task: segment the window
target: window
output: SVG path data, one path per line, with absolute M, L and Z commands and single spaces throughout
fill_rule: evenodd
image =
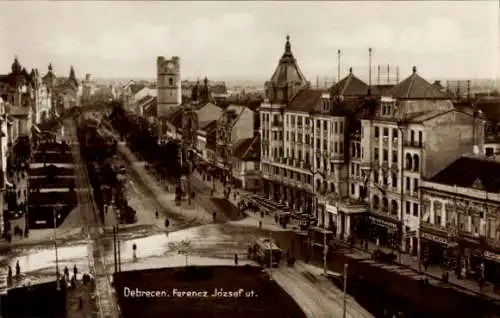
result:
M 414 216 L 418 217 L 419 215 L 419 207 L 417 203 L 413 203 L 413 216 Z
M 422 131 L 419 131 L 418 134 L 418 140 L 419 146 L 422 146 L 423 142 L 423 135 Z
M 343 154 L 344 146 L 344 145 L 343 141 L 340 141 L 339 146 L 340 150 L 339 148 L 339 153 L 342 154 Z
M 343 134 L 344 127 L 343 122 L 340 122 L 339 125 L 339 133 L 342 134 Z
M 398 161 L 398 154 L 396 150 L 393 150 L 392 153 L 392 161 L 393 163 L 397 163 Z
M 379 138 L 379 133 L 380 135 L 379 128 L 380 127 L 375 127 L 375 136 L 373 137 L 378 138 Z
M 351 195 L 355 195 L 355 185 L 353 184 L 351 184 Z
M 411 182 L 409 177 L 406 177 L 406 190 L 409 191 L 410 191 Z
M 373 180 L 374 178 L 374 183 L 378 184 L 379 182 L 379 176 L 378 172 L 374 171 L 374 176 Z
M 419 157 L 416 153 L 413 157 L 413 168 L 415 172 L 419 172 Z
M 415 131 L 411 130 L 410 140 L 412 144 L 415 140 Z
M 486 156 L 493 156 L 494 154 L 494 149 L 491 147 L 486 147 L 485 150 L 486 152 Z
M 338 132 L 338 122 L 334 122 L 334 133 L 337 134 Z
M 355 165 L 353 162 L 351 165 L 351 175 L 354 175 L 355 173 Z
M 418 193 L 419 189 L 419 179 L 416 178 L 412 181 L 414 181 L 413 190 L 414 193 Z
M 319 149 L 321 144 L 320 141 L 320 140 L 318 137 L 316 140 L 316 148 Z
M 383 151 L 383 161 L 386 162 L 388 161 L 388 151 L 389 150 L 385 149 Z
M 169 86 L 173 86 L 173 79 L 171 78 L 168 79 L 169 85 Z
M 327 129 L 327 121 L 325 121 L 327 120 L 323 121 L 323 130 L 326 131 L 327 131 L 328 127 Z
M 392 185 L 393 188 L 397 188 L 397 176 L 394 172 L 391 177 Z
M 377 161 L 379 160 L 379 148 L 375 147 L 374 150 L 374 160 Z
M 384 175 L 383 178 L 383 185 L 387 186 L 388 184 L 388 179 L 386 175 Z
M 411 212 L 411 203 L 407 201 L 405 203 L 407 204 L 405 204 L 406 206 L 406 210 L 405 212 L 408 216 Z
M 384 137 L 388 137 L 389 133 L 389 130 L 386 126 L 384 129 L 383 127 L 383 135 Z
M 334 142 L 334 152 L 337 153 L 338 153 L 338 143 L 336 142 Z

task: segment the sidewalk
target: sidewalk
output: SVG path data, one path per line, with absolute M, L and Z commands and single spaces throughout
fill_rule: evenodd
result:
M 247 210 L 245 213 L 248 216 L 244 219 L 239 221 L 233 221 L 230 223 L 258 227 L 259 227 L 259 222 L 262 222 L 262 229 L 266 230 L 275 231 L 289 231 L 293 230 L 290 227 L 285 229 L 275 222 L 274 216 L 264 214 L 264 217 L 262 217 L 260 212 L 251 212 Z M 233 205 L 238 206 L 238 204 L 243 198 L 251 193 L 246 191 L 242 189 L 235 189 L 231 194 L 228 199 Z M 220 181 L 216 181 L 216 190 L 214 194 L 214 197 L 224 198 L 223 191 L 223 186 Z M 204 184 L 212 190 L 212 181 L 208 182 L 204 182 L 198 173 L 193 173 L 192 178 L 196 179 L 200 182 Z M 233 193 L 238 193 L 235 198 Z
M 131 168 L 137 175 L 143 183 L 152 193 L 160 205 L 170 213 L 175 215 L 179 218 L 190 221 L 188 223 L 197 222 L 207 223 L 212 221 L 212 218 L 210 214 L 206 212 L 204 208 L 200 206 L 194 205 L 189 206 L 184 200 L 181 206 L 179 207 L 175 205 L 175 194 L 167 191 L 164 187 L 159 184 L 151 174 L 139 160 L 136 155 L 131 152 L 129 148 L 122 144 L 118 144 L 118 150 L 129 163 Z

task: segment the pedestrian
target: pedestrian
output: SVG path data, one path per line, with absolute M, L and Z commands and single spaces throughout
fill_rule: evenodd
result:
M 67 266 L 65 266 L 64 270 L 64 274 L 65 278 L 69 280 L 69 270 Z
M 165 227 L 168 228 L 170 224 L 169 220 L 167 217 L 165 220 Z
M 259 230 L 262 230 L 262 222 L 263 221 L 259 220 Z
M 216 212 L 213 212 L 212 217 L 213 215 L 213 221 L 215 224 L 216 220 Z
M 12 267 L 10 266 L 8 266 L 8 279 L 12 279 Z
M 78 270 L 76 265 L 75 263 L 73 270 L 75 279 L 77 279 Z
M 158 220 L 159 216 L 159 213 L 156 209 L 155 216 Z
M 20 276 L 20 267 L 19 260 L 17 260 L 16 263 L 16 276 Z
M 19 231 L 19 235 L 21 240 L 23 237 L 23 229 L 20 228 Z
M 132 247 L 133 251 L 133 257 L 135 260 L 137 256 L 136 254 L 137 246 L 134 242 Z
M 234 259 L 235 265 L 238 265 L 238 254 L 234 254 Z

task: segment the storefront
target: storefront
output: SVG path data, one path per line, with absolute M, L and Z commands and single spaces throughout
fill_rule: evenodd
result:
M 445 267 L 452 267 L 457 260 L 457 243 L 448 236 L 447 232 L 428 227 L 422 226 L 421 231 L 421 241 L 422 259 L 425 259 L 428 263 Z
M 387 216 L 376 214 L 378 215 L 369 215 L 368 218 L 368 237 L 367 237 L 370 241 L 377 242 L 377 238 L 380 245 L 386 247 L 395 248 L 399 247 L 401 240 L 401 235 L 400 222 Z

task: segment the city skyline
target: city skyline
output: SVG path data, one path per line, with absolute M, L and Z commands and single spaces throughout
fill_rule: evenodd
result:
M 53 64 L 55 73 L 60 76 L 68 76 L 70 64 L 74 66 L 78 77 L 88 72 L 99 78 L 154 78 L 156 73 L 156 56 L 181 56 L 182 78 L 191 79 L 205 75 L 212 79 L 244 79 L 265 81 L 271 76 L 283 51 L 286 35 L 290 35 L 293 53 L 308 80 L 315 82 L 317 76 L 337 77 L 337 50 L 342 50 L 341 77 L 352 67 L 355 74 L 366 80 L 368 75 L 368 47 L 373 48 L 373 65 L 399 65 L 400 78 L 406 78 L 414 65 L 425 78 L 450 78 L 472 79 L 497 78 L 499 73 L 499 10 L 497 1 L 456 2 L 256 2 L 101 2 L 0 2 L 0 40 L 8 44 L 0 53 L 0 74 L 8 73 L 15 55 L 26 68 L 36 67 L 45 75 L 49 62 Z

